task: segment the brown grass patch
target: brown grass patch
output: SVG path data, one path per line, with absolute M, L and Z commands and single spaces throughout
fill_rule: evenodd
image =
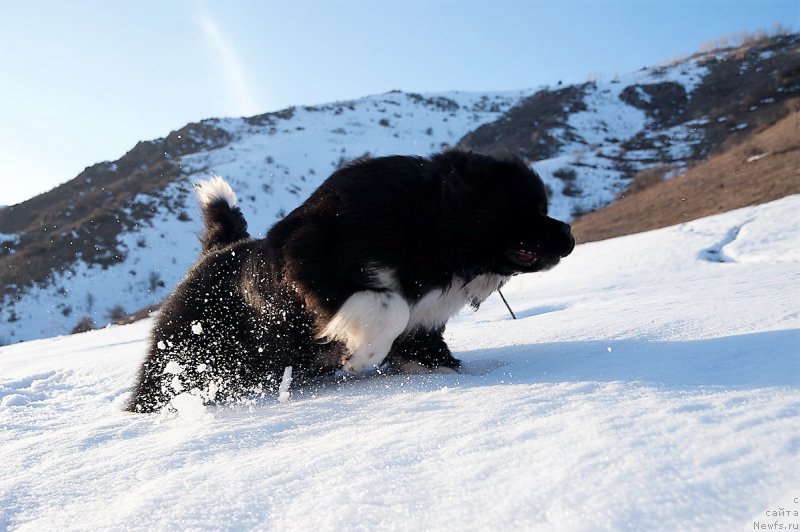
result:
M 793 112 L 772 126 L 752 135 L 736 146 L 694 167 L 684 174 L 623 197 L 607 207 L 579 218 L 572 226 L 579 244 L 655 229 L 747 206 L 775 200 L 788 195 L 800 193 L 800 114 L 797 110 L 799 101 L 795 100 L 788 105 Z

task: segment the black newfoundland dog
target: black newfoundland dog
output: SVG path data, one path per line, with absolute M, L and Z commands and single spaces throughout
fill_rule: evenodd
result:
M 135 412 L 154 412 L 166 406 L 185 393 L 208 403 L 228 401 L 277 390 L 286 367 L 291 367 L 294 383 L 342 370 L 352 373 L 384 364 L 402 370 L 460 368 L 443 339 L 445 323 L 467 303 L 476 307 L 513 275 L 550 269 L 574 249 L 570 226 L 547 216 L 547 199 L 542 180 L 520 159 L 501 160 L 473 153 L 452 151 L 426 158 L 397 156 L 360 160 L 334 173 L 300 206 L 270 229 L 265 239 L 251 239 L 234 193 L 226 182 L 218 177 L 196 185 L 205 221 L 202 255 L 162 306 L 128 409 Z

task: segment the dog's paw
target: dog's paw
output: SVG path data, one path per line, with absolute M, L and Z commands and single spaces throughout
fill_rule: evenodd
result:
M 360 351 L 357 351 L 342 359 L 341 364 L 343 369 L 350 373 L 356 373 L 377 367 L 384 361 L 386 355 L 379 356 L 375 350 L 364 350 Z
M 360 349 L 342 358 L 341 362 L 342 368 L 349 373 L 357 373 L 366 370 L 375 368 L 381 365 L 386 358 L 386 354 L 389 350 L 388 348 L 382 349 L 377 349 L 372 346 L 364 346 L 368 349 Z

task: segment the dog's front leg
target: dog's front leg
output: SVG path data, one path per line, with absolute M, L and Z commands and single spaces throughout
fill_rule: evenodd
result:
M 447 373 L 458 372 L 461 366 L 461 362 L 453 356 L 443 337 L 444 326 L 433 329 L 418 328 L 399 338 L 394 344 L 386 361 L 389 367 L 395 370 L 406 373 L 434 372 Z
M 341 362 L 344 369 L 351 372 L 356 372 L 381 364 L 386 357 L 394 341 L 405 329 L 409 321 L 410 309 L 404 298 L 396 292 L 389 290 L 366 290 L 353 293 L 338 310 L 318 336 L 321 338 L 336 339 L 345 343 L 348 354 Z

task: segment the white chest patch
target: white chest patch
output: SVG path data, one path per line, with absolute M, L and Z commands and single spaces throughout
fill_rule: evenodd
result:
M 401 334 L 419 327 L 430 329 L 441 327 L 467 303 L 480 303 L 505 282 L 507 277 L 496 275 L 481 275 L 467 283 L 457 277 L 447 289 L 437 289 L 429 292 L 413 305 L 409 305 L 407 300 L 400 293 L 399 284 L 391 270 L 374 270 L 373 275 L 374 289 L 356 292 L 350 296 L 318 334 L 321 339 L 336 339 L 345 343 L 349 355 L 342 360 L 343 369 L 356 372 L 382 363 L 396 338 Z
M 493 292 L 499 288 L 507 281 L 508 277 L 492 274 L 484 274 L 476 277 L 466 284 L 461 278 L 455 278 L 451 286 L 444 290 L 438 289 L 430 291 L 412 306 L 410 310 L 410 316 L 406 331 L 410 331 L 418 327 L 431 329 L 443 326 L 449 319 L 455 315 L 468 303 L 481 303 Z

